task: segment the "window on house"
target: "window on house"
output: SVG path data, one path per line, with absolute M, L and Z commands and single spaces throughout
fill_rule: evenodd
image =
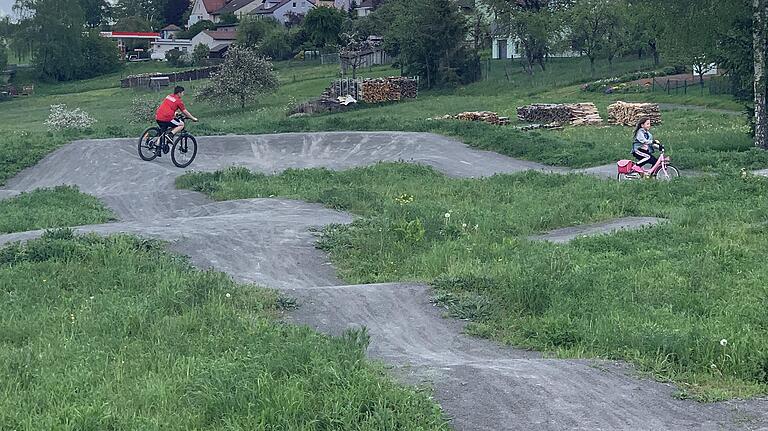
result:
M 297 3 L 295 2 L 294 3 L 293 1 L 292 6 L 294 9 L 297 5 Z
M 187 47 L 182 47 L 182 51 L 185 52 L 187 52 Z

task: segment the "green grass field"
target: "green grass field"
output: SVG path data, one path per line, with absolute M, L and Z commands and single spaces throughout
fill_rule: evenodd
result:
M 295 131 L 382 130 L 426 131 L 453 136 L 471 145 L 526 159 L 563 166 L 582 167 L 607 163 L 625 157 L 631 142 L 631 129 L 616 126 L 569 128 L 562 131 L 540 131 L 526 132 L 480 124 L 446 121 L 428 121 L 427 118 L 471 110 L 492 110 L 514 119 L 517 106 L 535 102 L 591 101 L 597 104 L 605 118 L 607 105 L 617 99 L 632 101 L 655 100 L 666 103 L 684 103 L 735 110 L 742 109 L 741 103 L 724 96 L 679 96 L 654 93 L 623 95 L 580 92 L 576 83 L 591 80 L 585 59 L 553 59 L 547 70 L 530 77 L 517 67 L 509 66 L 510 82 L 500 71 L 502 67 L 494 65 L 488 79 L 462 88 L 422 93 L 417 100 L 380 106 L 361 107 L 346 113 L 299 118 L 287 118 L 286 113 L 295 103 L 317 97 L 338 73 L 338 67 L 313 65 L 302 67 L 280 63 L 276 67 L 282 84 L 277 93 L 265 97 L 257 104 L 246 109 L 217 107 L 187 97 L 187 105 L 202 121 L 192 126 L 192 131 L 198 135 L 236 133 L 266 133 Z M 0 103 L 0 128 L 12 136 L 2 144 L 4 156 L 0 156 L 0 183 L 19 169 L 32 164 L 52 149 L 70 140 L 85 137 L 128 137 L 138 135 L 147 124 L 130 122 L 130 100 L 139 96 L 161 99 L 162 95 L 119 88 L 119 74 L 89 80 L 41 88 L 36 96 Z M 768 167 L 766 153 L 753 150 L 744 117 L 712 112 L 696 112 L 677 110 L 664 114 L 664 125 L 655 129 L 656 137 L 668 144 L 670 154 L 681 168 L 707 170 Z M 47 132 L 43 123 L 47 117 L 50 105 L 57 103 L 80 108 L 92 114 L 98 121 L 92 130 L 53 135 Z M 629 59 L 615 64 L 612 71 L 606 65 L 598 64 L 598 76 L 610 76 L 651 66 L 648 62 Z M 383 66 L 360 71 L 360 76 L 380 76 L 398 74 L 398 70 Z M 121 74 L 144 72 L 153 67 L 167 67 L 157 63 L 142 63 Z M 199 82 L 185 84 L 192 94 Z
M 390 429 L 439 430 L 448 429 L 438 407 L 422 393 L 393 384 L 381 368 L 365 361 L 366 333 L 353 331 L 339 338 L 324 337 L 309 329 L 274 321 L 282 302 L 275 292 L 254 287 L 237 285 L 222 273 L 196 271 L 180 258 L 165 255 L 161 244 L 129 237 L 72 237 L 66 232 L 57 232 L 32 242 L 0 249 L 0 388 L 0 430 L 56 429 L 61 430 L 141 429 L 146 430 L 210 430 L 261 429 L 306 430 L 337 429 L 376 430 Z
M 18 232 L 31 230 L 74 226 L 79 225 L 104 223 L 113 219 L 113 214 L 103 206 L 99 200 L 91 196 L 80 193 L 75 187 L 61 186 L 51 189 L 40 189 L 27 193 L 23 193 L 13 198 L 0 201 L 0 233 Z
M 530 173 L 496 176 L 480 180 L 451 180 L 429 168 L 406 164 L 383 164 L 338 173 L 322 169 L 290 170 L 277 176 L 254 174 L 240 168 L 223 172 L 190 174 L 179 179 L 178 186 L 205 192 L 218 200 L 278 196 L 317 202 L 364 216 L 351 225 L 328 228 L 320 243 L 330 254 L 342 277 L 350 283 L 417 281 L 435 283 L 439 300 L 454 317 L 474 319 L 470 332 L 518 346 L 554 352 L 561 357 L 601 357 L 628 359 L 661 379 L 678 382 L 689 395 L 709 400 L 768 393 L 768 361 L 765 306 L 768 300 L 764 259 L 768 242 L 767 206 L 768 180 L 759 177 L 721 176 L 683 179 L 674 183 L 601 181 L 589 176 Z M 525 236 L 555 228 L 605 220 L 622 216 L 656 216 L 670 219 L 667 224 L 642 231 L 579 239 L 565 246 L 527 241 Z M 727 347 L 720 346 L 720 339 L 728 339 Z

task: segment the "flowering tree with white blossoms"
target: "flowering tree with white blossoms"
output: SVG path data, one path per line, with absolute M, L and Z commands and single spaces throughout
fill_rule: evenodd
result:
M 210 101 L 227 104 L 237 101 L 242 109 L 248 102 L 255 101 L 261 95 L 274 92 L 278 87 L 279 83 L 271 62 L 264 57 L 259 55 L 254 48 L 233 45 L 228 50 L 226 58 L 219 71 L 212 75 L 209 84 L 202 88 L 197 95 L 198 98 L 212 100 Z
M 66 104 L 59 104 L 57 105 L 51 105 L 49 116 L 45 123 L 49 130 L 54 131 L 58 131 L 70 129 L 82 130 L 83 129 L 89 129 L 97 121 L 87 113 L 79 108 L 72 110 L 68 110 Z

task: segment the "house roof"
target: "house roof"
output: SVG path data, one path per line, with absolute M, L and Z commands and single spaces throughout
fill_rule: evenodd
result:
M 252 14 L 270 14 L 279 8 L 294 0 L 282 0 L 270 7 L 267 7 L 267 3 L 263 3 L 257 7 L 257 8 L 250 12 Z M 309 4 L 315 5 L 315 0 L 307 0 Z
M 211 14 L 225 6 L 226 2 L 226 0 L 202 0 L 204 6 L 206 10 L 209 14 Z
M 257 0 L 229 0 L 224 6 L 212 13 L 214 15 L 219 15 L 227 13 L 233 13 L 252 3 Z
M 374 8 L 374 1 L 372 0 L 364 0 L 359 4 L 358 8 L 370 8 L 370 9 Z
M 205 30 L 202 32 L 211 37 L 215 40 L 221 40 L 226 41 L 237 40 L 237 31 L 219 31 Z
M 225 50 L 228 49 L 229 45 L 230 44 L 220 44 L 215 46 L 208 51 L 213 52 L 220 52 Z
M 174 24 L 170 24 L 162 29 L 161 31 L 181 31 L 182 29 Z

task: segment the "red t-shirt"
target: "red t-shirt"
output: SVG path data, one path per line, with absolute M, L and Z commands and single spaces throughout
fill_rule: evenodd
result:
M 184 110 L 185 106 L 183 102 L 179 96 L 174 94 L 169 94 L 164 100 L 158 108 L 156 112 L 156 120 L 161 121 L 169 122 L 174 119 L 175 114 L 177 110 Z

